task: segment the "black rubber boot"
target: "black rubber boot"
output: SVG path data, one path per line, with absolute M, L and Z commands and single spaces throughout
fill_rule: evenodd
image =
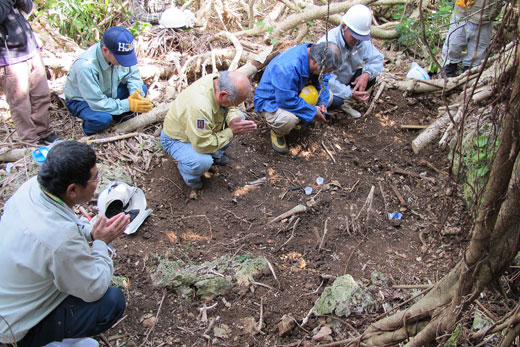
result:
M 458 64 L 456 63 L 451 63 L 444 66 L 444 72 L 446 73 L 447 77 L 455 77 L 456 75 Z

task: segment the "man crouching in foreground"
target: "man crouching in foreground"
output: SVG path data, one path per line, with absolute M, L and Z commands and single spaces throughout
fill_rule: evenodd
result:
M 123 315 L 126 305 L 122 290 L 110 286 L 113 273 L 113 264 L 106 245 L 122 234 L 129 222 L 129 216 L 122 213 L 109 219 L 99 215 L 94 225 L 79 220 L 72 209 L 75 205 L 90 201 L 96 189 L 100 175 L 96 163 L 96 155 L 88 145 L 66 140 L 52 147 L 37 177 L 33 177 L 23 184 L 6 203 L 0 222 L 0 263 L 2 267 L 2 279 L 0 283 L 0 314 L 4 319 L 0 319 L 0 342 L 20 346 L 43 346 L 52 341 L 62 341 L 71 345 L 69 340 L 97 335 L 111 327 Z M 98 345 L 94 340 L 89 339 L 92 345 Z M 88 241 L 93 241 L 91 250 Z

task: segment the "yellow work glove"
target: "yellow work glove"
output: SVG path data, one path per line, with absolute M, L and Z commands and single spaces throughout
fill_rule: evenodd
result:
M 127 99 L 131 100 L 129 99 L 133 99 L 137 100 L 142 99 L 141 92 L 141 90 L 135 90 L 133 94 Z
M 153 105 L 151 101 L 145 98 L 139 99 L 131 98 L 132 96 L 128 98 L 130 109 L 133 112 L 141 113 L 145 113 L 149 111 L 153 108 Z
M 474 4 L 475 2 L 475 0 L 457 0 L 456 3 L 459 7 L 463 8 L 468 7 Z

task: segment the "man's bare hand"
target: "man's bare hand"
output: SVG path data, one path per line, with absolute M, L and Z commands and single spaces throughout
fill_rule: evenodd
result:
M 257 126 L 255 122 L 251 120 L 243 120 L 239 117 L 238 117 L 234 119 L 229 123 L 229 128 L 233 131 L 233 135 L 237 135 L 248 134 L 256 130 Z
M 352 84 L 354 86 L 352 90 L 355 91 L 365 92 L 367 85 L 370 78 L 369 74 L 365 72 L 356 78 Z
M 369 99 L 369 97 L 368 92 L 364 91 L 353 91 L 352 96 L 352 98 L 356 100 L 357 101 L 365 101 Z
M 323 105 L 316 106 L 317 110 L 316 115 L 314 119 L 317 121 L 326 123 L 328 122 L 323 112 L 328 112 L 325 110 L 327 110 L 325 106 L 324 105 Z
M 98 216 L 93 226 L 91 231 L 91 235 L 94 240 L 101 240 L 108 244 L 118 237 L 122 235 L 126 227 L 130 221 L 130 216 L 123 213 L 121 213 L 109 219 L 103 216 Z

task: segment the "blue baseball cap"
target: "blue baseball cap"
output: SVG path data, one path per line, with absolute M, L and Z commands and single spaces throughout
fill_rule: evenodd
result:
M 137 58 L 135 54 L 133 43 L 134 37 L 128 30 L 123 27 L 119 26 L 114 26 L 105 31 L 102 38 L 104 44 L 110 51 L 121 65 L 125 67 L 129 67 L 133 66 L 137 64 Z

